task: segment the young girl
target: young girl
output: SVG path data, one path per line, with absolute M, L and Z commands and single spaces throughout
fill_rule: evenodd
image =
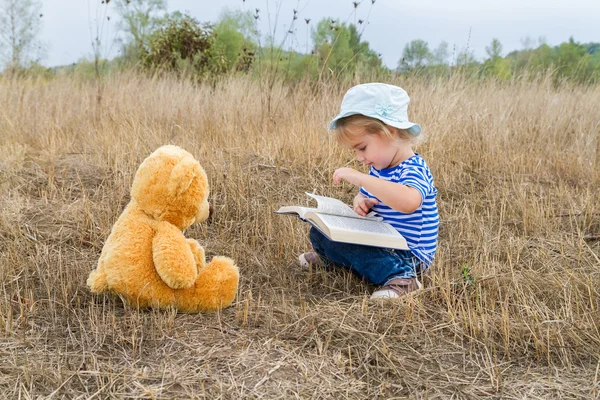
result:
M 396 298 L 420 288 L 416 273 L 426 270 L 433 261 L 437 245 L 438 215 L 436 200 L 437 191 L 430 170 L 422 157 L 413 151 L 413 146 L 420 138 L 420 125 L 408 121 L 407 110 L 410 99 L 402 88 L 382 83 L 369 83 L 352 87 L 343 98 L 340 113 L 331 122 L 330 127 L 339 143 L 354 151 L 358 160 L 370 168 L 368 175 L 351 168 L 338 168 L 333 175 L 333 182 L 338 185 L 343 179 L 361 189 L 354 199 L 354 211 L 363 216 L 372 211 L 396 228 L 406 239 L 410 250 L 397 250 L 337 242 L 330 240 L 313 227 L 310 232 L 310 238 L 314 251 L 299 255 L 301 265 L 313 265 L 336 264 L 345 267 L 372 283 L 381 287 L 372 294 L 371 298 Z

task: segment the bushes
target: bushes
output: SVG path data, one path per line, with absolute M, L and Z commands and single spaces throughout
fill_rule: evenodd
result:
M 154 32 L 150 37 L 147 48 L 141 49 L 141 57 L 142 65 L 151 71 L 163 70 L 183 75 L 193 76 L 200 79 L 210 75 L 219 75 L 232 70 L 248 72 L 253 61 L 255 49 L 245 42 L 243 36 L 233 29 L 225 29 L 220 24 L 218 32 L 211 24 L 201 24 L 191 16 L 176 13 L 162 20 L 162 27 Z M 231 41 L 231 32 L 236 33 L 242 38 L 236 43 L 240 49 L 229 45 Z
M 213 54 L 213 46 L 214 38 L 212 27 L 208 24 L 200 25 L 196 19 L 187 15 L 174 15 L 166 19 L 162 28 L 157 30 L 151 35 L 147 49 L 142 49 L 141 59 L 144 66 L 151 70 L 162 69 L 180 74 L 185 73 L 201 76 L 211 72 L 218 72 L 223 69 L 221 60 Z

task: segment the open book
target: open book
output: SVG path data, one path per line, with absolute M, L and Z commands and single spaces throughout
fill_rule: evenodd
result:
M 405 239 L 399 232 L 388 223 L 382 222 L 382 218 L 373 216 L 373 212 L 364 217 L 359 215 L 350 207 L 339 200 L 333 198 L 306 193 L 309 196 L 317 201 L 317 208 L 311 208 L 296 206 L 283 206 L 275 213 L 296 215 L 301 219 L 310 223 L 322 233 L 333 241 L 397 249 L 409 249 Z

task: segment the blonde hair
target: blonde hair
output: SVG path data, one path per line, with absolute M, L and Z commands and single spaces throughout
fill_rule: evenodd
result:
M 336 127 L 334 131 L 334 135 L 339 144 L 348 145 L 355 142 L 357 138 L 368 134 L 377 135 L 381 137 L 386 137 L 393 141 L 400 140 L 409 141 L 413 147 L 424 142 L 424 135 L 420 134 L 416 136 L 411 134 L 405 129 L 401 129 L 390 126 L 377 119 L 359 114 L 349 116 L 339 119 L 336 123 Z

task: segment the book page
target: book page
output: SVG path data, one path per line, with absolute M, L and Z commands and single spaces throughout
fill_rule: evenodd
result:
M 314 212 L 318 211 L 317 209 L 313 208 L 302 207 L 296 206 L 283 206 L 285 207 L 281 207 L 274 213 L 283 214 L 297 214 L 299 217 L 304 219 L 306 213 L 310 212 Z
M 391 225 L 367 219 L 346 218 L 341 216 L 317 213 L 319 217 L 323 222 L 324 224 L 331 228 L 335 229 L 355 232 L 363 234 L 368 233 L 387 236 L 391 236 L 395 237 L 400 236 L 398 232 Z
M 307 195 L 316 200 L 318 205 L 317 208 L 319 213 L 338 215 L 359 219 L 373 220 L 377 221 L 381 221 L 383 219 L 380 217 L 375 217 L 373 212 L 368 215 L 364 217 L 358 214 L 349 206 L 341 201 L 337 199 L 324 196 L 321 196 L 306 192 Z

